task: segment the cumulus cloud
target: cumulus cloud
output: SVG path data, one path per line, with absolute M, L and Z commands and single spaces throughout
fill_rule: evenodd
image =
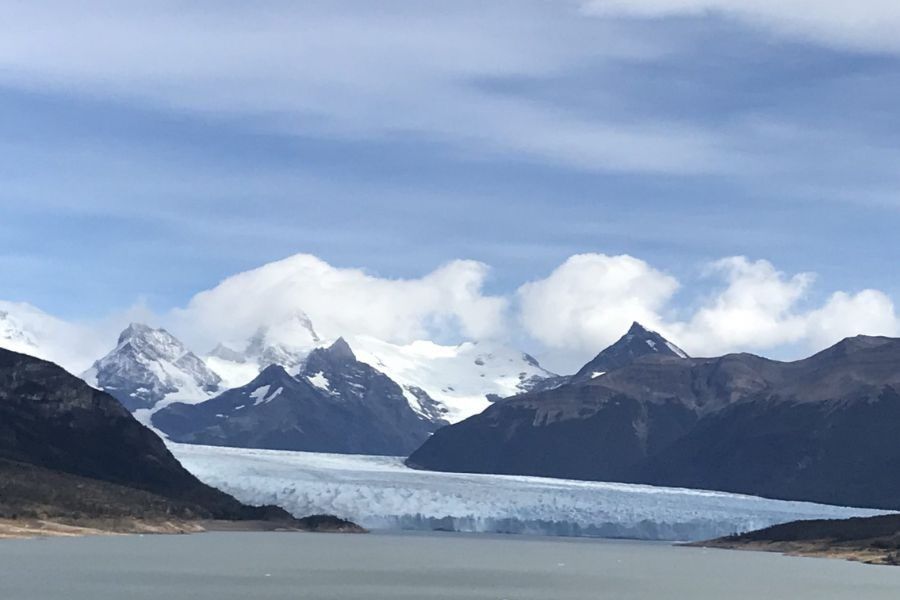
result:
M 589 13 L 604 16 L 664 17 L 679 16 L 702 16 L 712 14 L 733 18 L 792 37 L 812 40 L 826 45 L 876 51 L 900 52 L 900 38 L 896 33 L 900 27 L 900 5 L 893 0 L 860 0 L 853 2 L 836 0 L 586 0 L 585 7 Z
M 770 262 L 763 260 L 751 261 L 744 257 L 732 257 L 713 263 L 707 272 L 723 278 L 725 286 L 696 311 L 688 321 L 670 324 L 670 329 L 687 346 L 705 354 L 715 354 L 736 351 L 763 351 L 785 345 L 799 344 L 811 350 L 821 348 L 834 343 L 845 337 L 862 334 L 875 335 L 896 335 L 900 323 L 890 298 L 881 291 L 865 290 L 856 293 L 836 292 L 820 307 L 807 307 L 804 303 L 816 278 L 810 273 L 788 275 L 776 269 Z
M 546 345 L 584 360 L 618 338 L 633 320 L 658 330 L 693 355 L 712 355 L 735 351 L 766 351 L 798 344 L 810 350 L 819 349 L 852 335 L 898 335 L 900 322 L 890 297 L 878 290 L 864 290 L 856 293 L 834 292 L 822 306 L 807 307 L 805 302 L 815 279 L 812 273 L 784 274 L 766 260 L 752 261 L 744 257 L 731 257 L 713 263 L 705 269 L 705 276 L 721 282 L 716 290 L 701 300 L 694 310 L 681 319 L 670 317 L 678 312 L 672 301 L 679 284 L 674 278 L 633 257 L 590 254 L 573 256 L 544 279 L 525 284 L 519 291 L 521 323 L 529 334 Z
M 731 257 L 712 263 L 706 270 L 707 276 L 720 277 L 726 285 L 706 301 L 687 322 L 672 323 L 672 329 L 685 346 L 707 354 L 743 349 L 748 350 L 775 347 L 782 344 L 794 343 L 804 338 L 806 329 L 805 316 L 795 313 L 795 307 L 808 291 L 815 278 L 810 272 L 787 276 L 765 260 L 751 261 L 744 257 Z
M 807 335 L 814 347 L 825 347 L 845 337 L 857 335 L 877 335 L 900 336 L 900 323 L 891 298 L 881 291 L 870 289 L 853 294 L 842 292 L 835 292 L 821 308 L 811 311 L 806 317 L 806 325 Z
M 631 256 L 610 256 L 602 254 L 579 254 L 571 257 L 553 271 L 547 278 L 527 283 L 518 290 L 520 320 L 528 334 L 550 347 L 570 350 L 595 351 L 618 338 L 634 319 L 657 329 L 663 325 L 660 312 L 678 288 L 678 282 L 672 277 Z
M 260 327 L 283 328 L 287 336 L 294 335 L 288 325 L 301 313 L 308 315 L 321 338 L 366 335 L 401 344 L 420 339 L 451 341 L 495 339 L 523 341 L 509 315 L 513 312 L 527 337 L 547 349 L 548 366 L 565 372 L 573 370 L 624 333 L 633 320 L 655 329 L 696 357 L 746 350 L 764 354 L 788 348 L 792 356 L 817 351 L 846 337 L 860 334 L 900 336 L 900 319 L 891 298 L 880 290 L 836 291 L 818 303 L 810 301 L 816 277 L 810 273 L 786 274 L 767 261 L 732 256 L 712 263 L 702 271 L 702 281 L 683 286 L 676 278 L 640 259 L 628 255 L 582 254 L 571 256 L 546 277 L 523 284 L 513 297 L 487 294 L 483 289 L 490 270 L 484 263 L 457 259 L 419 278 L 395 279 L 376 276 L 360 269 L 336 267 L 312 255 L 300 254 L 228 278 L 213 288 L 196 294 L 185 306 L 157 315 L 140 305 L 97 322 L 79 323 L 63 321 L 27 304 L 0 302 L 0 346 L 40 356 L 79 373 L 111 348 L 120 329 L 132 319 L 165 326 L 201 354 L 220 341 L 239 349 Z M 698 283 L 712 283 L 712 292 L 696 294 Z
M 185 308 L 176 310 L 166 318 L 197 345 L 225 341 L 234 344 L 247 339 L 260 327 L 277 327 L 302 312 L 309 316 L 320 335 L 329 338 L 345 335 L 368 335 L 389 341 L 401 343 L 423 338 L 461 335 L 471 339 L 483 339 L 498 335 L 504 328 L 507 299 L 484 294 L 482 288 L 489 271 L 485 264 L 457 259 L 420 278 L 412 279 L 391 279 L 378 277 L 357 269 L 335 267 L 312 255 L 300 254 L 228 278 L 215 287 L 194 296 Z

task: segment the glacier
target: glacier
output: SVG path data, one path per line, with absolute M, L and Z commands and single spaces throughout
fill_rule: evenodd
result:
M 167 442 L 172 452 L 198 478 L 250 504 L 278 504 L 297 516 L 326 513 L 348 518 L 372 530 L 447 530 L 477 533 L 513 533 L 560 536 L 583 536 L 678 541 L 697 541 L 801 519 L 823 519 L 886 514 L 882 511 L 777 500 L 721 492 L 519 476 L 427 472 L 408 469 L 398 457 L 343 455 L 186 445 Z

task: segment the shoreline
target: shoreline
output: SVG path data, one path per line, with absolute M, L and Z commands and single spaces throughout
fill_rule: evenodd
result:
M 136 535 L 180 535 L 219 532 L 235 533 L 248 532 L 323 533 L 368 533 L 366 529 L 356 526 L 305 527 L 298 524 L 257 520 L 241 521 L 211 520 L 190 520 L 96 519 L 62 520 L 28 518 L 24 519 L 0 519 L 0 541 L 71 537 Z M 893 551 L 867 547 L 844 546 L 829 540 L 791 541 L 737 541 L 721 539 L 704 541 L 672 544 L 677 547 L 754 552 L 776 553 L 791 557 L 842 560 L 877 566 L 900 566 L 900 555 Z
M 900 566 L 900 557 L 897 552 L 891 550 L 840 544 L 830 540 L 788 541 L 744 541 L 712 540 L 708 541 L 680 544 L 684 547 L 753 552 L 779 553 L 785 556 L 795 557 L 842 560 L 877 566 Z
M 303 518 L 294 523 L 256 520 L 240 521 L 212 520 L 165 520 L 121 519 L 96 519 L 62 520 L 27 518 L 25 519 L 0 519 L 0 541 L 6 540 L 73 537 L 128 535 L 169 535 L 192 534 L 210 532 L 279 532 L 302 533 L 368 533 L 365 529 L 351 524 L 329 523 L 323 526 L 314 522 L 305 527 Z
M 102 519 L 62 520 L 28 518 L 24 519 L 0 519 L 0 540 L 17 539 L 30 539 L 52 537 L 72 537 L 144 534 L 172 534 L 193 533 L 205 531 L 199 522 L 173 520 L 163 521 L 146 521 L 138 519 L 120 519 L 108 520 Z

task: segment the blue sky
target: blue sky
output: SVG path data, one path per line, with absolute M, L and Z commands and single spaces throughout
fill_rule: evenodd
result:
M 0 300 L 28 302 L 66 319 L 98 318 L 142 302 L 156 312 L 168 311 L 232 274 L 298 253 L 310 253 L 337 267 L 357 267 L 384 278 L 418 278 L 453 259 L 473 259 L 491 266 L 485 293 L 512 296 L 524 282 L 545 278 L 575 253 L 630 254 L 682 283 L 665 310 L 684 319 L 717 285 L 702 275 L 710 262 L 737 255 L 768 261 L 787 277 L 804 271 L 818 274 L 797 303 L 817 307 L 836 291 L 876 290 L 899 299 L 897 227 L 900 223 L 900 48 L 888 32 L 900 19 L 900 9 L 875 1 L 851 8 L 827 1 L 821 15 L 804 13 L 805 2 L 761 3 L 758 12 L 728 0 L 638 0 L 634 2 L 513 2 L 259 3 L 196 3 L 189 9 L 165 1 L 138 9 L 118 3 L 7 4 L 0 38 Z

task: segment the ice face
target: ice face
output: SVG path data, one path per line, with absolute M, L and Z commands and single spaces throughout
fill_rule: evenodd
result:
M 420 472 L 405 467 L 399 457 L 356 456 L 168 444 L 186 468 L 206 482 L 252 504 L 278 504 L 298 516 L 327 512 L 350 519 L 370 529 L 418 530 L 446 529 L 467 532 L 520 533 L 568 536 L 589 536 L 663 540 L 701 540 L 799 519 L 841 518 L 876 515 L 878 511 L 774 500 L 716 492 L 531 477 Z

